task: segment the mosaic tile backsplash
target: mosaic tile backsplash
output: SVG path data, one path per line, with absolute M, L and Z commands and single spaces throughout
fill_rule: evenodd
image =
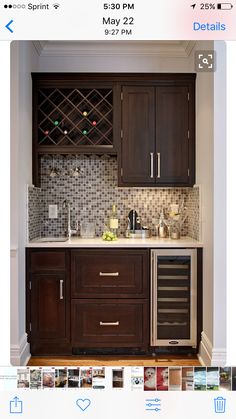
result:
M 96 235 L 101 236 L 109 217 L 113 203 L 116 204 L 119 218 L 119 234 L 124 235 L 127 225 L 127 217 L 130 210 L 135 209 L 141 218 L 142 224 L 150 228 L 155 235 L 155 221 L 163 207 L 166 211 L 171 204 L 184 202 L 188 212 L 188 216 L 182 228 L 181 236 L 187 235 L 199 239 L 199 188 L 158 188 L 154 189 L 142 188 L 118 188 L 117 183 L 117 158 L 107 156 L 66 156 L 46 156 L 41 159 L 41 189 L 30 187 L 28 195 L 29 240 L 42 236 L 60 236 L 65 235 L 67 220 L 67 213 L 63 206 L 63 202 L 66 198 L 71 203 L 71 228 L 84 221 L 96 222 Z M 49 204 L 58 204 L 58 219 L 48 219 L 48 208 Z
M 27 201 L 28 209 L 27 215 L 28 214 L 27 220 L 28 226 L 28 239 L 31 240 L 33 239 L 41 236 L 42 218 L 42 195 L 41 190 L 40 188 L 32 187 L 28 187 L 28 197 Z

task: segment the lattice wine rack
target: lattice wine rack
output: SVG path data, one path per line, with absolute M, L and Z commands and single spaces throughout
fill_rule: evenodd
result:
M 38 92 L 38 134 L 37 143 L 38 147 L 48 146 L 52 146 L 56 148 L 70 146 L 74 147 L 81 146 L 92 146 L 96 147 L 113 145 L 113 92 L 111 88 L 41 88 Z

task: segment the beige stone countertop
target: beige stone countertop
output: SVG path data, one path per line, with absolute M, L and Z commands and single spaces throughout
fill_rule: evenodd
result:
M 185 236 L 187 237 L 182 237 L 178 240 L 169 239 L 169 238 L 162 239 L 154 237 L 146 239 L 142 239 L 134 238 L 136 239 L 126 238 L 119 238 L 115 241 L 105 241 L 100 238 L 96 238 L 86 239 L 78 237 L 72 237 L 71 239 L 64 241 L 45 241 L 48 239 L 44 237 L 43 242 L 39 239 L 32 240 L 31 242 L 27 243 L 26 247 L 31 248 L 107 248 L 105 247 L 114 248 L 180 248 L 192 248 L 203 247 L 203 243 L 192 238 Z

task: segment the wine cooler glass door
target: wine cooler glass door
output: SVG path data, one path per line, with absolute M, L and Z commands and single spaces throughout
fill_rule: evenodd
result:
M 152 250 L 152 317 L 151 344 L 155 346 L 196 346 L 196 249 L 178 249 L 162 250 Z

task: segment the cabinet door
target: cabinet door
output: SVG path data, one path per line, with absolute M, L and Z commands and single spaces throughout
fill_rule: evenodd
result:
M 71 292 L 72 298 L 126 298 L 130 297 L 135 298 L 146 298 L 148 295 L 148 251 L 136 249 L 135 250 L 127 249 L 92 250 L 90 249 L 84 250 L 72 250 L 71 255 Z
M 36 340 L 45 339 L 49 340 L 66 338 L 67 331 L 66 324 L 66 300 L 65 277 L 61 274 L 55 274 L 46 273 L 42 274 L 33 274 L 31 280 L 31 338 Z
M 72 321 L 71 325 L 72 337 L 72 346 L 76 347 L 93 348 L 143 347 L 147 347 L 149 335 L 148 330 L 148 303 L 144 300 L 132 300 L 126 299 L 108 300 L 110 299 L 102 300 L 84 300 L 72 299 Z
M 189 127 L 189 98 L 187 86 L 166 86 L 162 87 L 157 87 L 156 92 L 156 170 L 156 183 L 162 185 L 185 185 L 189 186 L 190 180 L 189 149 L 190 138 Z
M 123 135 L 121 141 L 121 153 L 120 168 L 121 184 L 132 185 L 140 185 L 153 184 L 155 181 L 154 171 L 155 135 L 155 87 L 131 86 L 127 86 L 123 88 L 122 113 L 122 127 Z

